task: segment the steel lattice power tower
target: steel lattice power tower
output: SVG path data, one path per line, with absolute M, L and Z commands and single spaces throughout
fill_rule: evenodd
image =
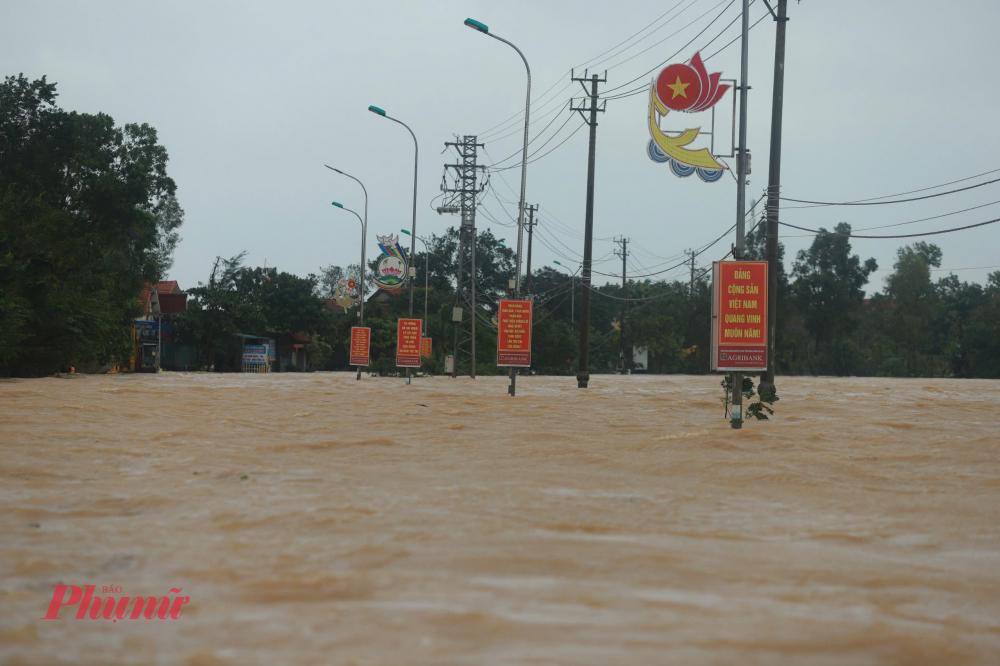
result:
M 484 145 L 476 142 L 476 136 L 465 135 L 460 142 L 446 142 L 446 147 L 453 147 L 458 154 L 459 162 L 455 164 L 446 164 L 442 182 L 442 190 L 446 196 L 444 204 L 436 210 L 440 213 L 460 213 L 461 217 L 456 296 L 452 317 L 455 328 L 453 377 L 457 377 L 460 373 L 475 378 L 476 304 L 475 256 L 476 238 L 475 217 L 477 202 L 475 198 L 485 190 L 485 182 L 477 186 L 478 172 L 486 168 L 477 164 L 477 148 Z

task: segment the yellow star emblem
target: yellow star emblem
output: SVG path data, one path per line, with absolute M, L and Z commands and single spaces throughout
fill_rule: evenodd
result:
M 681 77 L 677 76 L 675 84 L 669 84 L 667 87 L 673 90 L 672 100 L 678 96 L 687 97 L 685 92 L 686 88 L 691 84 L 689 83 L 682 83 L 680 78 Z

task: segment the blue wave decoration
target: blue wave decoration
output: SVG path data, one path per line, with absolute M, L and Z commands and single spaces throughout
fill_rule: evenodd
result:
M 678 177 L 687 177 L 691 175 L 696 171 L 696 167 L 684 164 L 672 159 L 670 160 L 670 170 Z
M 647 153 L 651 160 L 657 163 L 663 163 L 668 162 L 672 159 L 664 153 L 655 143 L 655 141 L 651 139 L 649 142 L 647 149 Z
M 725 170 L 719 169 L 707 169 L 699 167 L 697 169 L 697 174 L 705 183 L 712 183 L 718 181 L 722 176 Z

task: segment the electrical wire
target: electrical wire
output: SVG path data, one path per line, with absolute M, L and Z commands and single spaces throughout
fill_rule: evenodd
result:
M 608 70 L 613 69 L 635 58 L 640 56 L 678 34 L 692 25 L 696 23 L 726 2 L 726 0 L 722 0 L 704 13 L 673 33 L 656 42 L 645 49 L 625 59 L 606 68 Z M 723 11 L 723 13 L 731 7 L 735 2 L 735 0 L 731 0 Z M 710 24 L 691 40 L 693 41 L 699 37 Z M 718 16 L 713 22 L 718 19 Z
M 536 149 L 535 153 L 529 154 L 529 163 L 532 156 L 540 150 L 559 134 L 559 133 L 569 122 L 572 118 L 573 114 L 569 113 L 566 119 L 560 127 L 540 146 Z M 485 166 L 489 170 L 501 170 L 494 167 L 513 158 L 523 154 L 523 147 L 509 156 L 491 164 Z M 518 163 L 509 168 L 521 166 L 521 162 Z M 536 139 L 543 135 L 540 133 L 534 138 Z M 528 145 L 530 146 L 533 140 L 529 140 Z M 553 120 L 559 117 L 558 114 Z
M 595 67 L 634 47 L 660 30 L 677 18 L 685 11 L 695 4 L 698 0 L 693 0 L 675 16 L 658 26 L 655 25 L 687 0 L 682 0 L 658 17 L 651 23 L 632 35 L 624 41 L 620 42 L 606 51 L 578 65 L 565 74 L 570 74 L 576 69 L 587 67 Z M 536 107 L 540 110 L 552 102 L 575 82 L 571 81 L 557 92 L 554 96 L 545 103 L 540 102 L 561 82 L 559 78 L 530 105 L 530 112 L 535 113 Z M 499 124 L 481 133 L 479 137 L 483 139 L 490 135 L 506 131 L 523 117 L 523 111 L 519 111 Z M 651 30 L 648 34 L 634 43 L 602 60 L 600 59 L 619 48 L 647 30 Z M 534 121 L 529 121 L 529 127 Z
M 939 215 L 904 222 L 868 227 L 863 227 L 854 229 L 852 225 L 852 231 L 864 231 L 904 226 L 921 222 L 948 217 L 973 210 L 995 205 L 1000 204 L 1000 200 Z
M 574 69 L 580 69 L 586 67 L 595 66 L 600 64 L 605 61 L 595 62 L 592 62 L 604 56 L 630 41 L 637 36 L 649 29 L 679 6 L 686 0 L 682 0 L 655 19 L 648 25 L 632 35 L 628 38 L 595 57 L 576 66 Z M 678 16 L 693 5 L 696 0 L 693 0 L 685 9 L 678 13 Z M 667 21 L 656 29 L 657 31 L 666 25 L 671 21 Z M 652 35 L 652 31 L 651 33 L 641 39 L 645 39 Z M 675 16 L 672 20 L 678 18 Z M 611 57 L 618 54 L 613 54 Z M 623 49 L 623 51 L 628 49 Z
M 989 225 L 1000 221 L 1000 217 L 992 220 L 970 225 L 948 229 L 928 232 L 900 235 L 889 235 L 879 236 L 847 234 L 822 230 L 815 230 L 802 227 L 783 222 L 779 222 L 779 224 L 817 235 L 824 234 L 845 237 L 864 239 L 889 239 L 912 238 L 937 235 L 965 230 Z
M 686 49 L 716 22 L 722 17 L 735 2 L 735 0 L 731 0 L 728 5 L 699 32 L 688 42 L 665 60 L 656 66 L 637 77 L 625 83 L 605 91 L 604 99 L 616 99 L 626 97 L 647 89 L 646 84 L 634 90 L 614 96 L 607 96 L 610 93 L 630 85 L 644 78 L 663 66 L 667 64 Z
M 977 188 L 999 182 L 999 178 L 961 188 L 919 197 L 889 201 L 877 201 L 877 199 L 883 199 L 937 188 L 996 172 L 998 169 L 976 176 L 972 176 L 961 180 L 899 194 L 845 202 L 826 202 L 796 199 L 778 196 L 782 201 L 789 201 L 797 203 L 810 204 L 814 206 L 850 206 L 873 205 L 884 205 L 911 202 L 944 196 Z
M 534 163 L 550 154 L 563 145 L 583 127 L 588 124 L 582 121 L 581 123 L 577 128 L 558 144 L 545 153 L 537 157 L 533 157 L 537 152 L 529 156 L 528 164 Z M 509 166 L 496 169 L 488 169 L 492 172 L 498 172 L 520 167 L 521 163 L 519 163 Z M 540 150 L 545 144 L 537 149 Z
M 953 271 L 976 270 L 990 269 L 995 268 L 1000 268 L 1000 265 L 993 265 L 991 266 L 969 267 L 956 268 L 940 269 L 930 269 L 931 272 L 937 272 L 946 271 L 950 272 Z
M 726 49 L 737 41 L 742 37 L 742 33 L 721 48 L 707 57 L 703 58 L 703 62 L 706 62 Z M 771 13 L 767 12 L 756 21 L 748 27 L 748 33 L 758 24 L 769 16 Z

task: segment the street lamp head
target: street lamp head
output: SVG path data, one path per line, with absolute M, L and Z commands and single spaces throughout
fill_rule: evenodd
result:
M 559 260 L 554 260 L 553 263 L 558 265 L 562 266 L 561 262 L 557 261 Z
M 470 18 L 468 18 L 463 22 L 467 26 L 483 33 L 488 33 L 488 26 L 480 22 Z
M 409 231 L 405 229 L 402 229 L 400 230 L 403 234 L 410 235 L 410 231 Z
M 643 282 L 648 283 L 652 283 L 651 279 L 647 279 Z
M 386 116 L 386 112 L 382 109 L 378 107 L 374 106 L 369 106 L 368 109 L 370 111 L 384 117 Z
M 340 170 L 330 166 L 324 164 L 325 167 L 338 173 L 342 174 L 344 173 Z
M 499 244 L 498 242 L 499 247 L 506 249 L 507 249 L 507 247 L 504 243 L 500 242 Z
M 340 208 L 344 208 L 344 206 L 342 204 L 335 201 L 331 203 L 333 205 Z

